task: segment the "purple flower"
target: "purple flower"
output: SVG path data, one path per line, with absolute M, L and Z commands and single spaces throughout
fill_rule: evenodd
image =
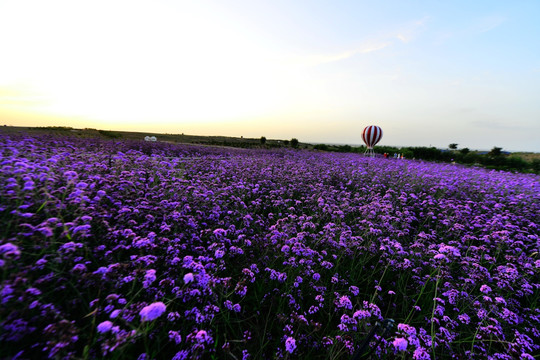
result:
M 353 318 L 358 319 L 363 319 L 367 318 L 371 316 L 370 312 L 366 310 L 358 310 L 353 314 Z
M 285 342 L 285 348 L 287 352 L 292 353 L 293 353 L 296 348 L 296 341 L 295 339 L 291 337 L 287 337 L 286 341 Z
M 75 171 L 67 171 L 63 174 L 67 179 L 69 181 L 73 179 L 75 179 L 79 176 L 78 175 Z
M 213 232 L 214 235 L 219 238 L 222 237 L 223 237 L 227 235 L 227 231 L 221 228 L 217 228 L 219 229 L 215 229 Z
M 225 253 L 225 251 L 221 249 L 218 249 L 216 250 L 214 255 L 216 259 L 218 259 L 223 258 L 223 257 Z
M 459 316 L 458 314 L 458 318 L 462 323 L 466 324 L 469 324 L 470 322 L 470 317 L 466 314 L 460 314 Z
M 91 229 L 91 225 L 86 224 L 84 225 L 77 226 L 72 230 L 73 232 L 73 234 L 80 232 L 85 232 L 90 230 Z
M 501 313 L 501 317 L 507 321 L 511 324 L 518 324 L 519 320 L 517 315 L 513 312 L 506 308 L 503 308 L 503 312 Z
M 69 242 L 64 244 L 60 247 L 60 251 L 66 253 L 71 253 L 77 251 L 75 250 L 83 247 L 83 244 L 81 243 Z
M 27 289 L 26 292 L 32 295 L 36 296 L 41 295 L 42 292 L 39 289 L 35 288 L 32 287 L 32 288 Z
M 82 181 L 78 183 L 75 186 L 76 188 L 81 189 L 85 189 L 89 186 L 88 185 L 86 182 L 82 182 Z
M 438 254 L 434 256 L 434 259 L 437 260 L 443 260 L 447 262 L 449 262 L 449 259 L 443 254 Z
M 193 281 L 194 280 L 194 276 L 193 273 L 188 273 L 184 275 L 183 279 L 185 284 L 187 284 Z
M 431 358 L 431 357 L 424 347 L 419 347 L 417 348 L 416 348 L 413 354 L 413 359 L 416 360 L 430 360 Z
M 34 189 L 35 185 L 34 181 L 30 180 L 28 181 L 26 181 L 24 185 L 23 190 L 25 190 L 30 191 Z
M 402 338 L 397 338 L 393 341 L 393 345 L 397 351 L 405 351 L 408 345 L 408 341 L 406 339 Z
M 170 330 L 168 334 L 169 334 L 169 339 L 173 340 L 175 343 L 176 344 L 180 344 L 182 340 L 182 338 L 179 332 Z
M 345 296 L 341 296 L 338 300 L 336 306 L 340 308 L 343 307 L 350 310 L 352 309 L 352 304 L 348 296 L 344 295 Z
M 53 231 L 50 227 L 46 226 L 38 228 L 38 230 L 39 232 L 46 237 L 50 237 L 54 235 Z
M 416 328 L 407 324 L 400 323 L 397 327 L 399 331 L 401 331 L 405 333 L 409 336 L 415 336 L 416 334 Z
M 196 334 L 195 336 L 195 340 L 199 343 L 209 343 L 212 341 L 212 337 L 208 335 L 208 333 L 204 330 L 199 330 Z
M 481 286 L 480 289 L 481 292 L 487 294 L 493 290 L 489 287 L 490 286 L 484 284 L 484 285 Z
M 87 269 L 85 265 L 83 264 L 77 264 L 73 267 L 72 271 L 76 273 L 81 273 L 86 272 Z
M 173 356 L 172 360 L 187 360 L 189 357 L 189 352 L 186 350 L 182 350 L 178 352 Z
M 149 287 L 156 279 L 156 270 L 152 269 L 149 270 L 148 269 L 144 277 L 143 286 L 145 288 Z
M 11 243 L 4 243 L 6 244 L 0 245 L 0 254 L 1 254 L 6 258 L 17 258 L 19 257 L 21 253 L 18 247 L 15 245 Z
M 495 301 L 498 303 L 505 305 L 506 305 L 506 302 L 504 298 L 500 297 L 495 297 Z
M 166 310 L 166 305 L 162 302 L 155 302 L 145 307 L 141 310 L 139 314 L 141 317 L 141 321 L 151 321 L 156 319 L 162 315 Z
M 110 331 L 112 329 L 113 325 L 114 324 L 110 321 L 107 320 L 102 322 L 97 326 L 97 331 L 101 333 L 105 333 Z

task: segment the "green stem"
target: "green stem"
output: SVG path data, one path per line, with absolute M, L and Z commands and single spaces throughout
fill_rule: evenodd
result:
M 422 296 L 427 285 L 427 280 L 422 287 L 420 292 L 417 297 L 415 303 L 418 303 L 418 301 L 421 297 Z M 406 318 L 404 322 L 407 325 L 414 311 L 414 306 L 410 311 Z M 434 272 L 430 274 L 430 278 L 434 273 L 436 272 Z
M 435 344 L 434 323 L 433 318 L 434 320 L 434 316 L 436 305 L 437 299 L 436 301 L 438 291 L 438 287 L 440 280 L 440 269 L 439 267 L 438 271 L 435 290 L 435 293 L 433 301 L 433 306 L 431 318 L 431 343 L 433 355 L 434 360 L 436 358 L 435 351 Z
M 387 265 L 384 270 L 383 273 L 380 278 L 378 283 L 376 284 L 379 286 L 381 286 L 382 281 L 385 275 L 389 265 Z M 378 290 L 376 289 L 370 301 L 372 304 L 374 300 L 378 293 Z
M 472 340 L 471 347 L 471 355 L 474 354 L 474 344 L 476 340 L 476 337 L 478 333 L 480 328 L 484 323 L 485 321 L 491 313 L 491 309 L 482 320 L 478 326 L 477 327 Z

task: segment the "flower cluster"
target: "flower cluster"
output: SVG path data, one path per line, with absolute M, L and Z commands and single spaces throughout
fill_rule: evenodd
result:
M 374 159 L 355 154 L 322 153 L 288 149 L 241 150 L 161 143 L 0 134 L 0 218 L 3 226 L 0 241 L 0 343 L 0 358 L 139 358 L 143 359 L 270 358 L 349 359 L 384 319 L 393 318 L 398 326 L 386 332 L 377 331 L 368 345 L 379 358 L 446 359 L 497 359 L 530 358 L 540 352 L 539 310 L 540 177 L 410 160 Z

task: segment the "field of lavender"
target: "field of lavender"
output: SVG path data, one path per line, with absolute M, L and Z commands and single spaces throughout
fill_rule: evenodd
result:
M 157 143 L 0 134 L 1 171 L 0 176 L 0 358 L 9 359 L 312 359 L 404 359 L 538 359 L 540 352 L 540 254 L 540 177 L 408 160 L 372 159 L 359 155 L 290 150 L 243 150 Z

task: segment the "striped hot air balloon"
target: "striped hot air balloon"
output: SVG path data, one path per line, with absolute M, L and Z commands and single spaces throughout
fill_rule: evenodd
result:
M 365 143 L 366 144 L 368 149 L 372 149 L 381 139 L 383 134 L 382 129 L 378 126 L 370 125 L 365 128 L 362 133 L 362 138 Z
M 382 129 L 378 126 L 370 125 L 365 128 L 362 133 L 362 138 L 367 146 L 367 148 L 364 154 L 375 158 L 375 154 L 373 148 L 382 138 Z

